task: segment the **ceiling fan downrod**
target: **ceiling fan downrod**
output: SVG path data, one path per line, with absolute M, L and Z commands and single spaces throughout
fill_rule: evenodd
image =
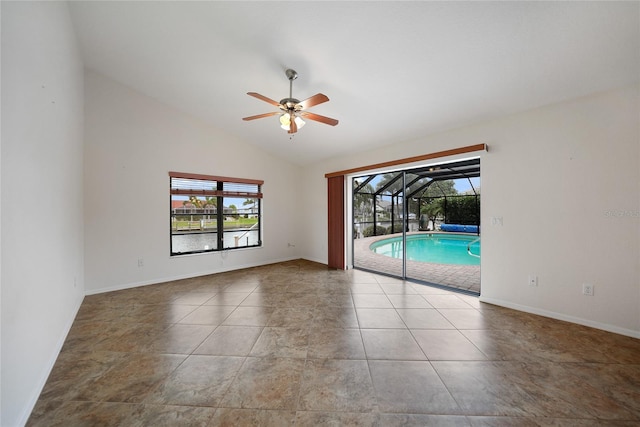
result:
M 295 70 L 291 69 L 286 69 L 285 73 L 290 83 L 290 92 L 289 97 L 281 100 L 280 103 L 283 107 L 284 105 L 288 111 L 292 111 L 295 107 L 300 101 L 292 97 L 292 90 L 293 80 L 297 79 L 298 74 Z

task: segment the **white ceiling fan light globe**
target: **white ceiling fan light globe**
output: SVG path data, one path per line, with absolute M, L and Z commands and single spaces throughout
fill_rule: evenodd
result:
M 286 114 L 282 114 L 280 117 L 281 128 L 285 130 L 289 130 L 290 126 L 290 117 L 289 113 L 284 113 Z

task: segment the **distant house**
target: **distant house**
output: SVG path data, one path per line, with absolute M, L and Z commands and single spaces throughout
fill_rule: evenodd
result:
M 243 205 L 242 206 L 237 208 L 237 213 L 241 215 L 255 216 L 258 215 L 258 206 L 255 205 L 257 204 L 252 203 L 251 204 Z
M 182 209 L 185 205 L 183 200 L 172 200 L 171 203 L 171 208 L 172 210 L 177 209 Z
M 197 208 L 194 204 L 188 201 L 184 200 L 171 200 L 171 210 L 174 215 L 195 215 L 199 214 L 210 215 L 217 213 L 217 207 L 214 205 L 205 205 L 201 208 Z M 224 213 L 227 213 L 227 209 L 226 207 Z M 231 211 L 229 208 L 229 214 Z
M 214 205 L 205 205 L 199 208 L 188 200 L 171 200 L 171 207 L 172 213 L 176 215 L 215 214 L 217 213 L 217 207 Z M 235 213 L 241 215 L 258 215 L 259 211 L 257 204 L 252 203 L 235 208 L 235 210 L 226 206 L 223 209 L 223 215 L 231 215 Z M 200 199 L 203 203 L 205 201 Z
M 376 207 L 376 212 L 386 212 L 390 213 L 391 211 L 391 202 L 383 200 L 377 200 Z

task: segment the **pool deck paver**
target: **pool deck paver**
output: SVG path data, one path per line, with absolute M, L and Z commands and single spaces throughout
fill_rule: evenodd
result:
M 440 264 L 422 262 L 407 260 L 407 278 L 414 279 L 480 294 L 480 266 Z M 385 239 L 401 236 L 401 232 L 396 234 L 377 236 L 354 240 L 354 267 L 375 271 L 395 276 L 402 276 L 402 260 L 378 254 L 369 249 L 372 243 Z M 426 234 L 424 232 L 411 232 L 406 235 Z M 438 232 L 427 232 L 432 235 Z

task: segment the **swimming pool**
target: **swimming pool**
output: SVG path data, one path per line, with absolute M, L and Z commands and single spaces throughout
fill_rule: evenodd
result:
M 407 260 L 431 263 L 462 265 L 480 265 L 480 258 L 468 254 L 467 249 L 467 245 L 480 237 L 472 235 L 429 233 L 427 234 L 407 235 Z M 402 237 L 395 237 L 377 241 L 369 247 L 375 253 L 395 258 L 402 259 Z M 480 240 L 470 246 L 471 253 L 480 256 Z

